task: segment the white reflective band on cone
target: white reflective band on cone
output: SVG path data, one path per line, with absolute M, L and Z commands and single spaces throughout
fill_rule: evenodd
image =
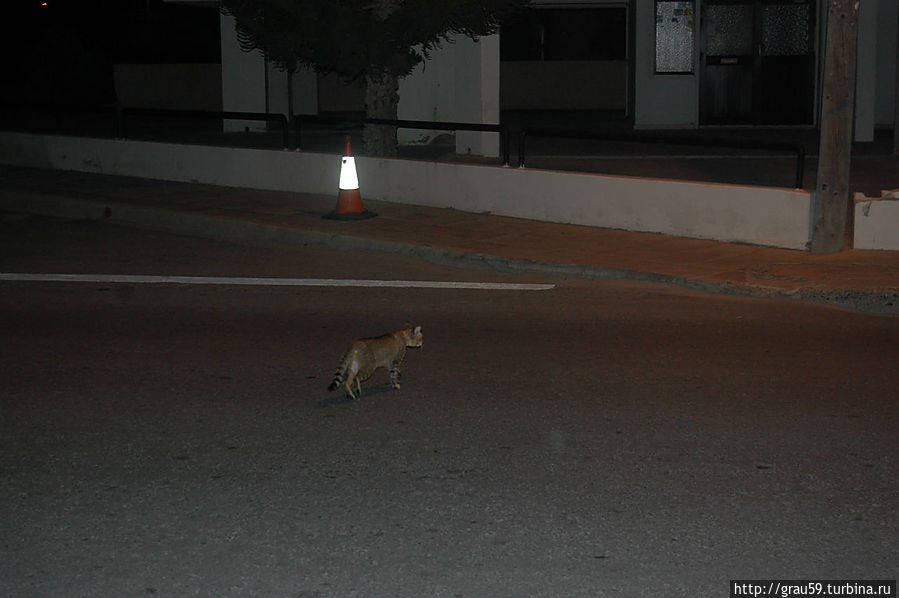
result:
M 339 182 L 339 189 L 348 190 L 354 190 L 359 188 L 358 180 L 355 165 L 355 160 L 353 156 L 344 156 L 342 159 L 342 163 Z

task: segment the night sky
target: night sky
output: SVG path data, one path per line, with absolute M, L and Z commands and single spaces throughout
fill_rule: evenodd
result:
M 116 63 L 220 63 L 219 14 L 217 5 L 199 7 L 167 3 L 160 0 L 44 0 L 14 0 L 8 7 L 4 33 L 9 43 L 5 44 L 0 82 L 0 99 L 9 102 L 26 102 L 91 104 L 112 102 L 112 65 Z

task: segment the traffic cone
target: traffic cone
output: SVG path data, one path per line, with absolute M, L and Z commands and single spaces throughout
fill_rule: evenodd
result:
M 351 139 L 347 134 L 344 154 L 342 161 L 339 183 L 338 201 L 335 210 L 325 215 L 324 218 L 342 220 L 359 220 L 373 217 L 378 214 L 365 209 L 362 202 L 355 165 L 355 160 L 352 154 Z

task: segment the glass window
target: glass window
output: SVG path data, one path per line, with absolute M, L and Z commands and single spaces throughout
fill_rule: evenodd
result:
M 656 52 L 655 69 L 657 73 L 692 73 L 694 69 L 694 27 L 695 17 L 694 4 L 693 0 L 685 1 L 656 0 Z

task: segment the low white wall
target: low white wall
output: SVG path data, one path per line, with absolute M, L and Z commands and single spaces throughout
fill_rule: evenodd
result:
M 542 170 L 458 165 L 442 163 L 358 159 L 357 163 L 361 187 L 365 196 L 437 207 L 452 207 L 463 211 L 484 212 L 530 219 L 766 245 L 804 250 L 809 238 L 810 193 L 782 189 L 747 187 Z
M 332 155 L 270 150 L 263 150 L 120 140 L 8 133 L 0 131 L 0 163 L 155 179 L 249 188 L 335 194 L 341 161 Z
M 356 161 L 363 197 L 390 201 L 541 220 L 800 249 L 805 249 L 809 236 L 811 194 L 802 191 L 538 170 L 358 157 Z M 335 155 L 272 150 L 262 150 L 11 133 L 0 133 L 0 163 L 229 186 L 327 194 L 335 194 L 341 161 Z
M 855 201 L 855 225 L 854 248 L 859 249 L 899 250 L 899 199 L 877 199 L 869 201 Z

